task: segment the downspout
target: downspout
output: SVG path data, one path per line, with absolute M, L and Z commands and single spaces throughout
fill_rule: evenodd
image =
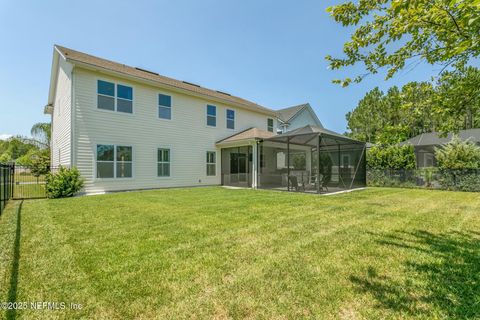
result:
M 70 113 L 71 111 L 70 120 L 70 167 L 72 167 L 76 166 L 75 151 L 76 146 L 74 137 L 75 133 L 75 98 L 74 81 L 75 75 L 74 71 L 74 67 L 72 64 L 71 77 L 71 100 Z

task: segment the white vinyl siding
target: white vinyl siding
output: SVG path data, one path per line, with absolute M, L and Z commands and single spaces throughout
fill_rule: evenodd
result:
M 72 65 L 60 58 L 58 71 L 57 75 L 56 92 L 54 99 L 54 108 L 52 116 L 51 160 L 52 166 L 56 167 L 60 165 L 67 167 L 71 167 L 71 154 L 72 148 L 71 144 L 72 132 L 71 122 L 72 112 L 71 108 L 72 96 Z
M 221 185 L 220 165 L 215 166 L 216 176 L 206 176 L 206 151 L 215 151 L 218 157 L 220 150 L 215 145 L 217 141 L 252 127 L 265 128 L 268 116 L 260 113 L 177 92 L 102 74 L 102 80 L 113 82 L 118 82 L 134 88 L 134 113 L 128 116 L 115 112 L 100 112 L 97 108 L 97 85 L 98 73 L 80 68 L 75 68 L 75 150 L 77 166 L 85 180 L 85 192 L 90 193 L 99 193 L 108 191 L 187 186 L 212 185 Z M 95 153 L 96 145 L 101 143 L 125 146 L 133 146 L 133 177 L 129 179 L 97 179 L 95 169 Z M 207 127 L 205 121 L 207 104 L 215 105 L 217 115 L 225 115 L 227 109 L 235 109 L 235 130 L 226 129 L 226 116 L 216 117 L 216 129 Z M 172 120 L 159 121 L 158 113 L 159 93 L 171 96 L 173 112 Z M 158 148 L 170 149 L 170 178 L 158 178 Z

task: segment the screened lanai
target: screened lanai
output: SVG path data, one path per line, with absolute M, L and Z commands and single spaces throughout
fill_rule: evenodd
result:
M 251 128 L 235 134 L 217 142 L 217 147 L 221 149 L 221 163 L 222 185 L 238 187 L 247 187 L 300 192 L 321 193 L 334 192 L 366 186 L 366 174 L 365 143 L 355 140 L 326 129 L 312 126 L 307 126 L 282 134 L 277 135 L 257 128 Z
M 326 129 L 312 126 L 306 126 L 289 132 L 261 140 L 258 144 L 259 166 L 257 188 L 271 189 L 300 192 L 325 193 L 334 192 L 366 186 L 366 174 L 365 143 L 355 140 Z

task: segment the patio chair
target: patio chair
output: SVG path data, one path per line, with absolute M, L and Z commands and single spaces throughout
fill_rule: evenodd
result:
M 289 185 L 291 185 L 294 189 L 295 187 L 295 191 L 299 191 L 300 188 L 302 188 L 304 192 L 305 191 L 305 187 L 303 183 L 299 183 L 297 177 L 292 175 L 288 176 Z

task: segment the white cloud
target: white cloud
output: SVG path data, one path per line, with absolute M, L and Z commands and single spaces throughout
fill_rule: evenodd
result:
M 0 134 L 0 140 L 6 140 L 14 135 L 8 134 Z

